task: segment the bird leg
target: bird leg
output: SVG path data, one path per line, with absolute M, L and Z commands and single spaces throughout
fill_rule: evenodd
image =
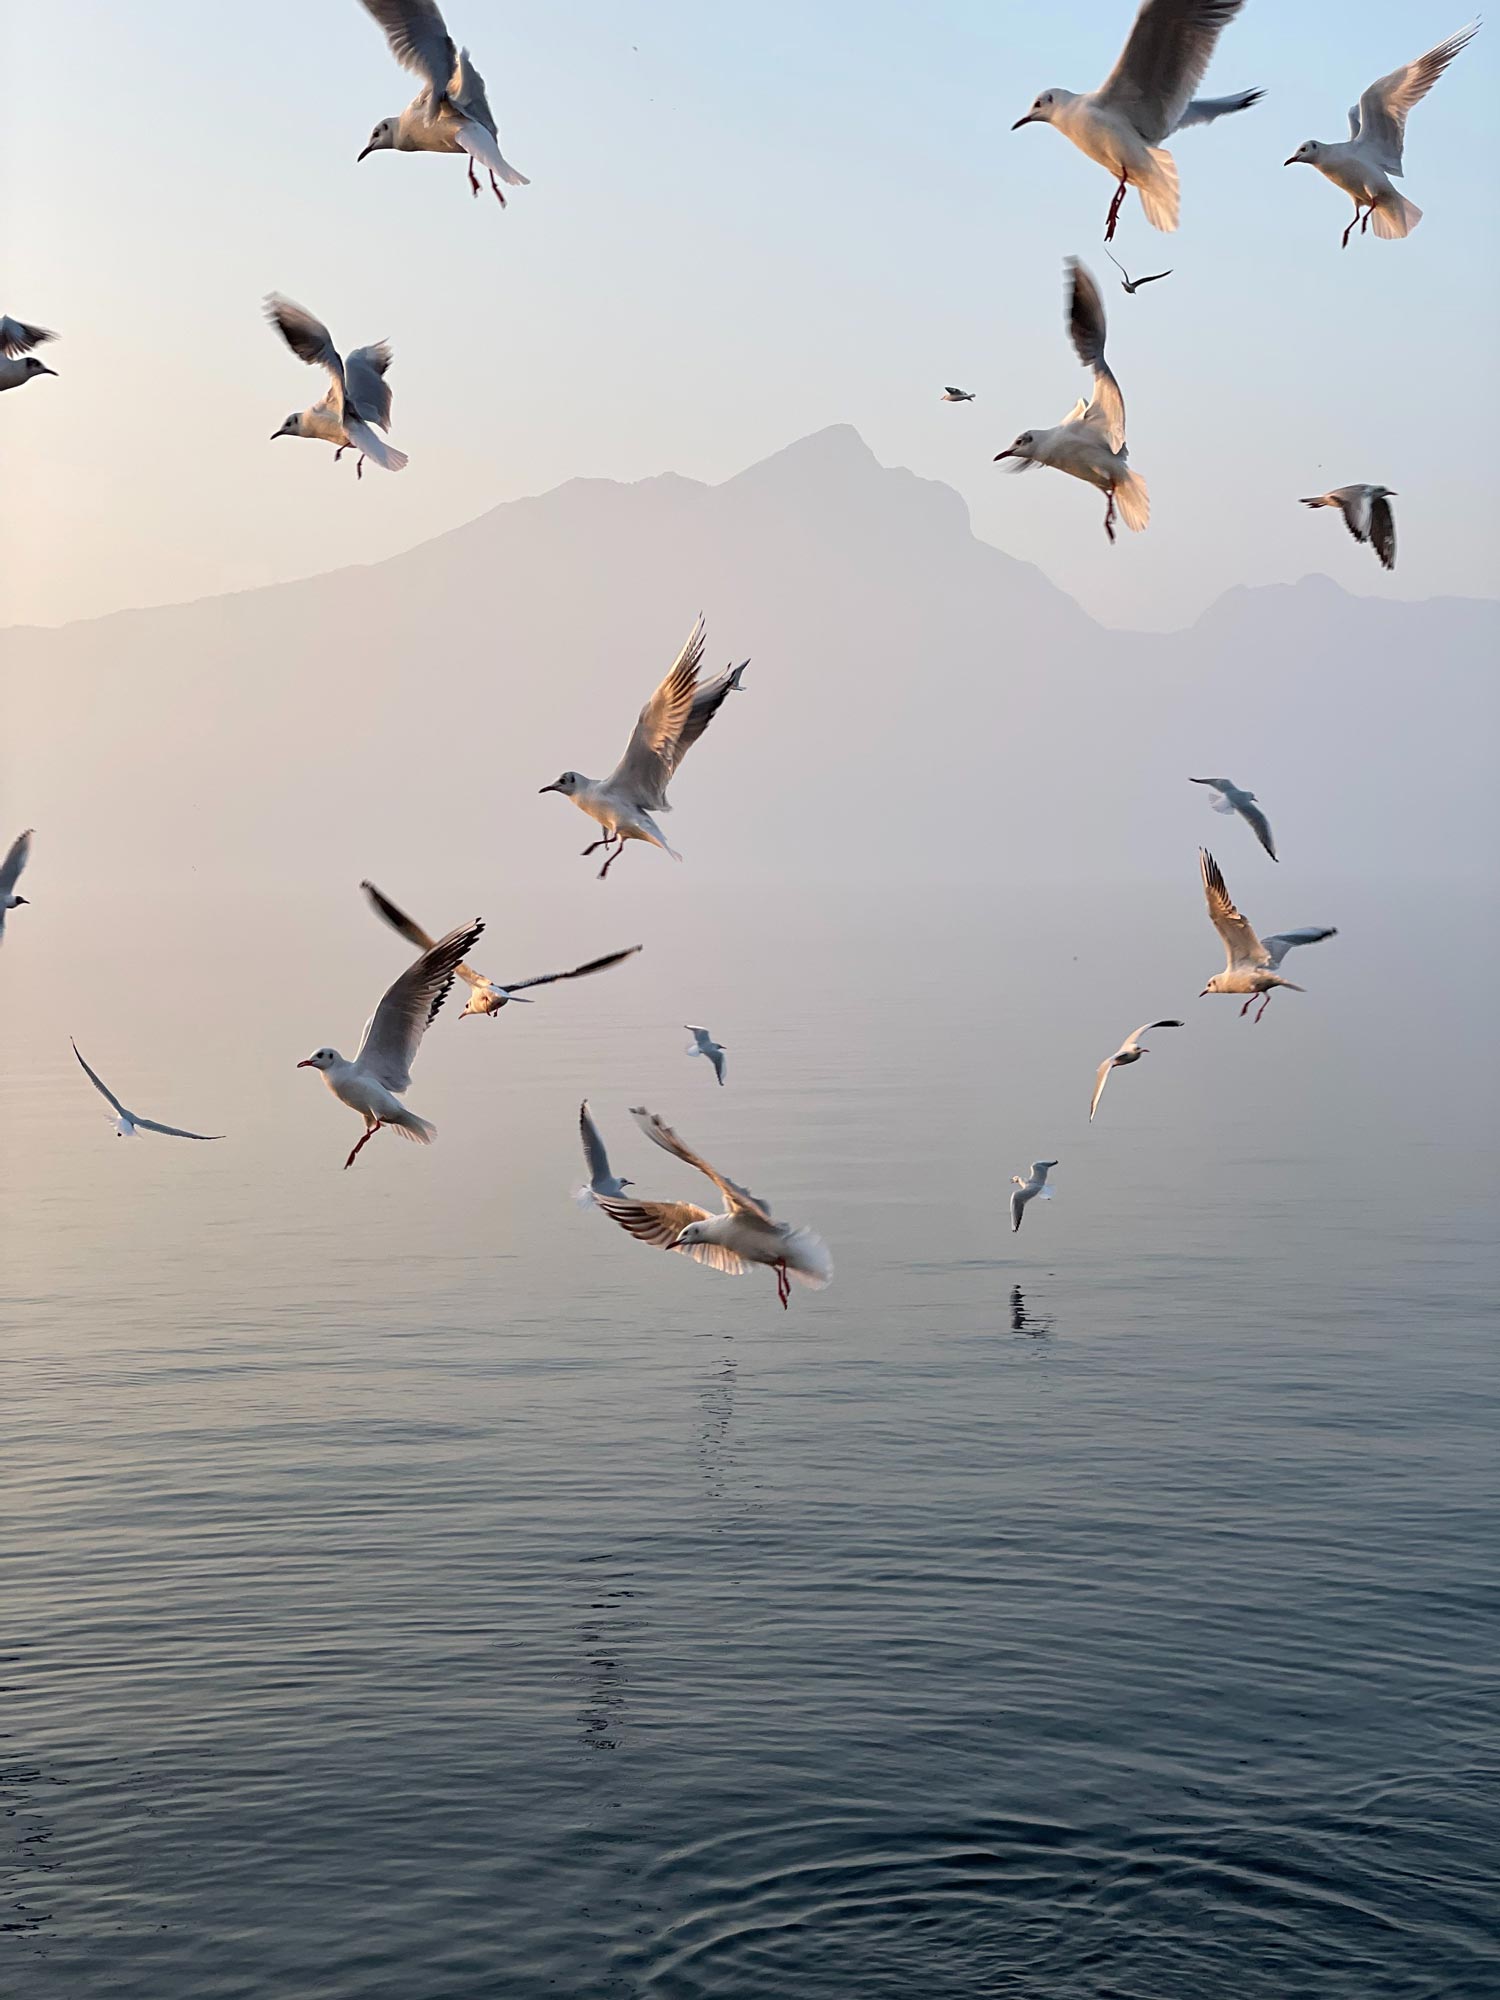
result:
M 1114 238 L 1121 209 L 1127 192 L 1128 182 L 1125 178 L 1121 178 L 1112 200 L 1108 213 L 1104 241 L 1111 242 Z
M 493 170 L 489 170 L 489 176 L 491 188 L 502 208 L 506 207 L 506 199 L 496 179 Z
M 1112 486 L 1107 489 L 1107 506 L 1104 521 L 1104 530 L 1109 541 L 1112 545 L 1116 539 L 1113 527 L 1113 523 L 1115 512 L 1115 490 Z
M 477 198 L 481 190 L 479 181 L 475 173 L 473 155 L 466 155 L 469 185 L 473 196 Z
M 336 449 L 333 462 L 337 464 L 341 458 L 345 450 L 350 447 L 343 446 Z
M 1253 991 L 1243 1004 L 1239 1014 L 1242 1019 L 1258 997 Z
M 362 452 L 356 462 L 356 475 L 357 479 L 362 479 L 362 468 L 365 461 L 365 456 Z
M 1354 204 L 1355 213 L 1349 224 L 1344 231 L 1341 240 L 1341 247 L 1347 249 L 1350 237 L 1357 223 L 1361 225 L 1361 233 L 1363 233 L 1363 225 L 1368 223 L 1368 211 L 1362 216 L 1360 203 L 1356 200 Z
M 778 1261 L 774 1266 L 777 1282 L 779 1300 L 784 1310 L 789 1309 L 790 1285 L 785 1259 Z
M 364 1134 L 351 1151 L 345 1163 L 344 1171 L 351 1167 L 359 1153 L 380 1128 L 383 1121 L 378 1120 L 368 1125 Z
M 1261 999 L 1260 1006 L 1254 1017 L 1254 1022 L 1258 1024 L 1266 1009 L 1272 996 L 1273 989 L 1267 989 Z
M 607 832 L 594 841 L 582 851 L 582 856 L 587 857 L 601 847 L 607 847 L 612 843 L 615 837 L 613 833 Z
M 625 849 L 626 844 L 622 836 L 617 836 L 618 844 L 613 851 L 606 859 L 599 872 L 598 879 L 603 880 L 606 876 L 613 862 L 618 859 Z

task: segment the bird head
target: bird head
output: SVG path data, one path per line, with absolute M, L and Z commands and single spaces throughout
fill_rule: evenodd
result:
M 556 781 L 539 789 L 539 794 L 549 792 L 557 792 L 567 796 L 572 796 L 585 787 L 587 781 L 576 771 L 565 771 Z
M 293 413 L 286 418 L 276 433 L 271 434 L 273 440 L 282 436 L 300 436 L 304 434 L 302 413 Z
M 994 462 L 1005 460 L 1018 461 L 1009 469 L 1020 470 L 1032 462 L 1036 443 L 1035 434 L 1029 431 L 1019 435 L 1010 447 L 995 456 Z
M 12 907 L 29 906 L 29 899 L 22 896 L 12 896 L 11 901 Z
M 1372 498 L 1385 498 L 1398 497 L 1395 491 L 1381 486 L 1371 487 Z
M 1201 991 L 1198 997 L 1205 997 L 1211 994 L 1215 994 L 1225 990 L 1220 984 L 1222 975 L 1215 974 Z
M 707 1241 L 706 1224 L 702 1221 L 692 1221 L 683 1228 L 672 1247 L 676 1248 Z
M 1303 163 L 1316 165 L 1323 150 L 1321 143 L 1314 140 L 1309 140 L 1300 145 L 1293 154 L 1283 164 L 1287 165 Z
M 1074 93 L 1060 89 L 1049 89 L 1042 92 L 1034 101 L 1028 112 L 1010 128 L 1015 130 L 1034 122 L 1054 123 L 1057 111 L 1073 99 Z
M 311 1056 L 299 1062 L 296 1067 L 309 1067 L 326 1072 L 340 1060 L 338 1052 L 331 1048 L 325 1047 L 319 1049 Z
M 27 356 L 23 364 L 25 376 L 29 378 L 39 375 L 46 375 L 55 376 L 57 373 L 34 356 Z
M 398 122 L 394 119 L 384 118 L 375 125 L 365 146 L 356 158 L 360 161 L 373 152 L 395 148 Z

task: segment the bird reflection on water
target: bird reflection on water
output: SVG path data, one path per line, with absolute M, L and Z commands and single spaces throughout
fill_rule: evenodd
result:
M 1051 1333 L 1053 1321 L 1050 1316 L 1041 1317 L 1028 1312 L 1020 1286 L 1013 1286 L 1010 1299 L 1011 1331 L 1033 1337 L 1044 1337 Z

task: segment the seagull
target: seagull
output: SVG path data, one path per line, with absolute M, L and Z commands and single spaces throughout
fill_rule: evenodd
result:
M 1379 485 L 1359 484 L 1332 489 L 1323 495 L 1302 498 L 1301 504 L 1312 508 L 1335 507 L 1341 511 L 1346 527 L 1357 542 L 1371 543 L 1383 567 L 1392 571 L 1395 566 L 1396 544 L 1395 526 L 1389 500 L 1396 496 L 1392 490 Z
M 75 1042 L 71 1042 L 75 1056 L 94 1086 L 112 1107 L 116 1115 L 113 1121 L 117 1137 L 132 1138 L 141 1130 L 202 1141 L 218 1140 L 224 1135 L 206 1135 L 169 1126 L 143 1117 L 126 1109 L 82 1056 Z
M 1163 1019 L 1144 1024 L 1131 1034 L 1114 1054 L 1099 1064 L 1088 1118 L 1092 1122 L 1109 1076 L 1113 1069 L 1133 1064 L 1150 1050 L 1139 1046 L 1141 1035 L 1158 1028 L 1179 1028 L 1185 1025 L 1181 1020 Z
M 5 316 L 0 316 L 0 391 L 14 388 L 40 375 L 56 376 L 56 372 L 34 357 L 29 350 L 58 336 L 49 330 Z
M 296 1065 L 321 1071 L 332 1094 L 364 1117 L 366 1129 L 344 1163 L 347 1170 L 376 1131 L 387 1124 L 415 1143 L 431 1144 L 436 1128 L 397 1101 L 410 1086 L 412 1064 L 425 1031 L 444 1002 L 460 962 L 485 928 L 481 920 L 453 929 L 416 960 L 387 990 L 367 1024 L 355 1057 L 348 1061 L 335 1048 L 323 1047 Z
M 941 400 L 951 403 L 957 403 L 975 400 L 974 394 L 950 385 L 945 387 L 944 393 Z
M 721 1272 L 740 1275 L 759 1264 L 775 1271 L 780 1303 L 787 1308 L 792 1278 L 814 1289 L 823 1289 L 833 1278 L 832 1258 L 820 1238 L 805 1229 L 774 1221 L 764 1203 L 719 1173 L 684 1144 L 656 1115 L 639 1106 L 631 1111 L 647 1138 L 708 1178 L 720 1191 L 726 1207 L 717 1216 L 692 1203 L 643 1202 L 600 1196 L 598 1205 L 628 1232 L 655 1247 L 679 1250 Z
M 532 1003 L 521 989 L 584 976 L 613 967 L 643 949 L 637 945 L 604 956 L 567 971 L 499 984 L 460 962 L 453 970 L 469 986 L 469 996 L 460 1018 L 482 1015 L 497 1017 L 499 1011 L 513 1000 Z M 366 880 L 360 885 L 375 911 L 408 942 L 425 951 L 433 948 L 435 940 L 379 891 L 374 884 Z
M 1033 465 L 1048 465 L 1106 491 L 1105 533 L 1112 544 L 1115 539 L 1113 522 L 1117 506 L 1126 527 L 1137 533 L 1145 528 L 1149 518 L 1149 499 L 1146 484 L 1127 464 L 1124 402 L 1117 382 L 1105 359 L 1106 319 L 1094 278 L 1076 259 L 1065 261 L 1069 279 L 1069 334 L 1080 361 L 1093 372 L 1093 394 L 1087 402 L 1081 399 L 1058 426 L 1022 433 L 994 461 L 1015 461 L 1008 469 L 1024 471 Z
M 366 456 L 384 469 L 397 472 L 408 464 L 407 455 L 377 437 L 373 426 L 388 430 L 391 406 L 391 389 L 384 379 L 393 357 L 389 344 L 383 341 L 351 351 L 346 361 L 340 357 L 325 326 L 302 307 L 274 293 L 266 301 L 267 314 L 293 352 L 305 362 L 326 368 L 332 380 L 322 400 L 304 412 L 291 414 L 272 437 L 295 436 L 315 438 L 335 445 L 335 463 L 347 448 L 359 452 L 355 473 L 360 477 Z
M 399 116 L 378 121 L 358 159 L 381 150 L 467 155 L 470 190 L 476 198 L 481 188 L 473 166 L 476 159 L 487 168 L 492 190 L 503 209 L 507 205 L 499 181 L 514 187 L 530 185 L 528 179 L 505 160 L 499 146 L 497 123 L 487 100 L 485 84 L 466 49 L 456 50 L 435 0 L 364 0 L 365 8 L 381 28 L 398 63 L 423 79 L 419 93 Z
M 1106 254 L 1122 275 L 1123 280 L 1122 289 L 1129 295 L 1133 295 L 1144 285 L 1157 281 L 1173 274 L 1171 269 L 1159 273 L 1146 275 L 1132 280 L 1123 265 L 1106 248 Z
M 1113 71 L 1097 91 L 1079 94 L 1063 89 L 1046 89 L 1011 130 L 1037 121 L 1054 125 L 1082 151 L 1119 180 L 1107 218 L 1105 241 L 1112 241 L 1128 185 L 1135 185 L 1148 222 L 1160 231 L 1174 231 L 1179 219 L 1178 173 L 1173 156 L 1162 148 L 1162 141 L 1176 132 L 1248 109 L 1265 95 L 1254 89 L 1219 98 L 1194 98 L 1192 94 L 1206 72 L 1219 34 L 1239 12 L 1245 0 L 1143 0 L 1130 35 Z
M 1334 927 L 1302 927 L 1261 940 L 1232 902 L 1217 864 L 1209 851 L 1200 849 L 1200 868 L 1210 917 L 1226 948 L 1226 970 L 1212 977 L 1198 997 L 1214 994 L 1248 995 L 1240 1010 L 1242 1018 L 1259 995 L 1261 1004 L 1253 1019 L 1258 1023 L 1275 988 L 1282 987 L 1301 992 L 1306 990 L 1281 977 L 1277 969 L 1291 949 L 1325 940 L 1338 934 Z
M 15 839 L 0 865 L 0 939 L 3 939 L 6 915 L 12 908 L 29 905 L 29 899 L 15 893 L 15 886 L 29 858 L 33 829 L 26 829 Z
M 1010 1199 L 1010 1210 L 1013 1233 L 1019 1231 L 1026 1206 L 1037 1196 L 1049 1201 L 1056 1191 L 1047 1185 L 1047 1173 L 1059 1163 L 1055 1160 L 1031 1162 L 1028 1179 L 1013 1175 L 1014 1189 Z
M 1405 238 L 1421 220 L 1423 212 L 1394 188 L 1391 177 L 1402 178 L 1405 122 L 1411 109 L 1424 98 L 1452 60 L 1474 38 L 1480 24 L 1476 22 L 1368 87 L 1348 114 L 1350 135 L 1346 142 L 1305 141 L 1283 165 L 1310 164 L 1353 199 L 1355 214 L 1342 233 L 1341 244 L 1345 249 L 1357 223 L 1362 235 L 1372 223 L 1376 237 L 1390 240 Z
M 739 689 L 748 660 L 701 685 L 698 678 L 706 633 L 701 613 L 674 665 L 641 712 L 623 758 L 609 777 L 596 782 L 570 769 L 539 793 L 556 792 L 573 799 L 580 809 L 604 829 L 603 836 L 581 851 L 586 857 L 599 848 L 615 846 L 598 872 L 602 880 L 629 840 L 649 842 L 680 860 L 650 815 L 671 810 L 665 790 L 688 749 L 700 738 L 729 692 Z
M 720 1085 L 724 1085 L 725 1059 L 726 1049 L 713 1039 L 706 1027 L 684 1024 L 695 1039 L 686 1052 L 691 1056 L 704 1056 L 711 1061 Z
M 635 1183 L 612 1173 L 602 1138 L 584 1099 L 580 1108 L 579 1129 L 589 1178 L 588 1182 L 575 1191 L 575 1200 L 583 1207 L 596 1205 L 600 1198 L 616 1198 Z
M 1239 814 L 1251 828 L 1264 849 L 1273 861 L 1279 861 L 1271 828 L 1264 812 L 1256 802 L 1256 793 L 1239 789 L 1229 778 L 1191 778 L 1189 782 L 1212 787 L 1210 802 L 1214 810 L 1223 814 Z

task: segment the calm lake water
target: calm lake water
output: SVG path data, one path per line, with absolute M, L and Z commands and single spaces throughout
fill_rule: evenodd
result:
M 1493 1871 L 1500 1831 L 1500 1605 L 1496 1586 L 1495 940 L 1463 899 L 1306 882 L 1224 837 L 1230 884 L 1265 925 L 1337 922 L 1257 1028 L 1196 991 L 1221 961 L 1194 878 L 1073 909 L 990 890 L 885 900 L 869 890 L 727 905 L 642 866 L 559 911 L 466 894 L 445 912 L 396 879 L 381 884 L 433 925 L 489 914 L 481 966 L 511 977 L 643 939 L 640 961 L 487 1022 L 439 1017 L 409 1099 L 441 1132 L 428 1153 L 381 1136 L 342 1174 L 358 1124 L 296 1060 L 327 1039 L 345 1046 L 404 952 L 347 890 L 302 904 L 243 895 L 90 908 L 36 879 L 0 950 L 0 1164 L 6 1225 L 4 1702 L 0 1717 L 0 1986 L 29 2000 L 332 1999 L 1084 2000 L 1410 2000 L 1500 1993 Z M 704 1191 L 633 1130 L 639 1101 L 833 1247 L 836 1284 L 779 1312 L 769 1276 L 733 1281 L 639 1246 L 569 1201 L 585 1092 L 626 1175 L 667 1197 Z M 114 1139 L 66 1044 L 69 1032 L 129 1105 L 230 1137 L 216 1147 Z M 1135 1023 L 1165 1011 L 1190 1023 L 1113 1082 L 1090 1129 L 1092 1069 Z M 1058 1196 L 1008 1231 L 1009 1174 L 1055 1155 Z M 683 1054 L 682 1020 L 706 1020 L 730 1049 L 728 1087 Z

